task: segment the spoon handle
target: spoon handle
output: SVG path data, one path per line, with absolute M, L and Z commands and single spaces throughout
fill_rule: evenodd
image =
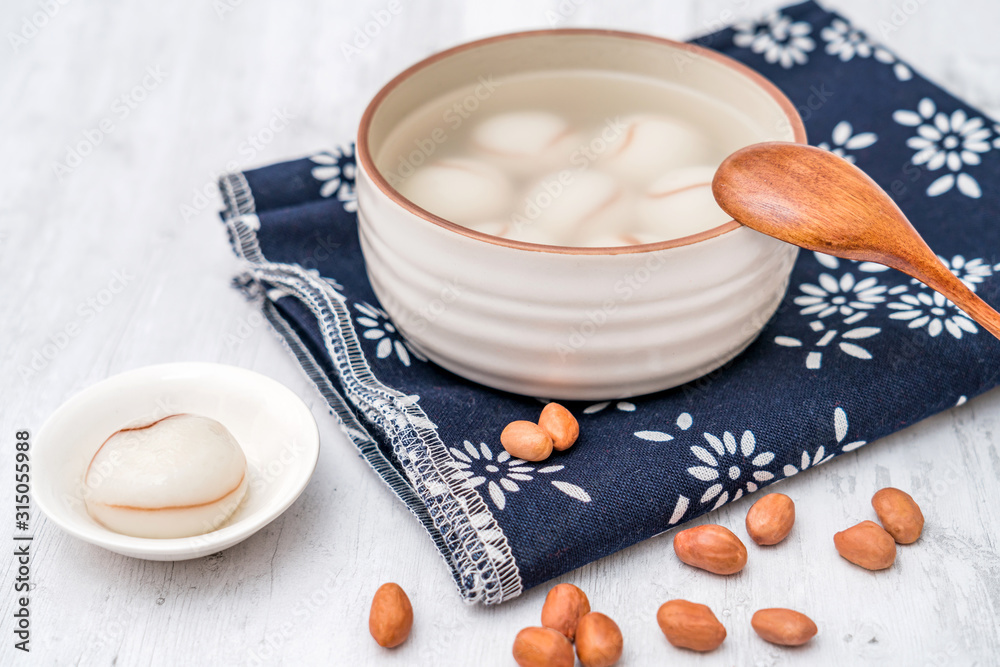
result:
M 934 257 L 935 261 L 929 266 L 922 266 L 924 270 L 911 272 L 914 276 L 946 297 L 997 338 L 1000 339 L 1000 313 L 980 298 L 963 282 Z

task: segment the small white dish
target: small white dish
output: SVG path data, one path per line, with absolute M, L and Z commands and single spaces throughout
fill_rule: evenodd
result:
M 75 537 L 123 555 L 151 560 L 184 560 L 205 556 L 232 546 L 254 534 L 285 511 L 304 490 L 315 469 L 319 451 L 319 431 L 310 410 L 295 393 L 269 377 L 238 367 L 208 363 L 172 363 L 141 368 L 113 376 L 76 394 L 53 413 L 36 436 L 33 449 L 34 467 L 33 500 L 50 521 Z M 83 480 L 89 462 L 106 438 L 128 423 L 184 412 L 200 414 L 217 420 L 227 427 L 245 451 L 250 479 L 248 494 L 233 516 L 217 530 L 193 537 L 164 539 L 141 538 L 115 533 L 95 521 L 87 512 L 83 499 Z

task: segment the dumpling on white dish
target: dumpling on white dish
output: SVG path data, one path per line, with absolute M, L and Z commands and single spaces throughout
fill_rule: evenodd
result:
M 640 232 L 657 236 L 662 240 L 678 238 L 709 230 L 727 222 L 732 218 L 719 207 L 713 196 L 711 186 L 716 169 L 708 165 L 673 169 L 659 178 L 637 199 L 636 214 Z
M 216 530 L 230 518 L 246 495 L 248 487 L 247 461 L 241 447 L 226 427 L 214 419 L 194 414 L 175 414 L 150 423 L 129 426 L 110 435 L 95 454 L 85 473 L 84 501 L 89 515 L 109 529 L 125 535 L 148 538 L 177 538 L 195 536 Z
M 687 165 L 701 164 L 712 161 L 714 148 L 708 136 L 698 128 L 683 120 L 667 116 L 651 114 L 639 114 L 622 119 L 623 130 L 613 139 L 598 160 L 602 168 L 630 183 L 645 184 L 667 171 Z
M 399 192 L 416 205 L 448 221 L 464 225 L 502 216 L 509 208 L 514 195 L 511 182 L 500 170 L 484 161 L 464 158 L 450 158 L 437 161 L 419 168 L 399 185 Z

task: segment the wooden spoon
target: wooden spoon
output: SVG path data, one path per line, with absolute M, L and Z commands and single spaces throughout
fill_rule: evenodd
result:
M 1000 340 L 1000 314 L 977 296 L 941 262 L 885 191 L 859 168 L 828 151 L 801 144 L 782 142 L 767 142 L 748 146 L 730 155 L 718 168 L 712 184 L 713 194 L 720 207 L 745 226 L 800 247 L 848 259 L 875 262 L 897 269 L 919 280 L 949 299 Z

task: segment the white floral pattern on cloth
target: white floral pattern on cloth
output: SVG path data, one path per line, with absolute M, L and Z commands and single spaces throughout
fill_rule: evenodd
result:
M 949 259 L 938 255 L 939 260 L 974 293 L 980 284 L 993 275 L 995 271 L 1000 270 L 1000 264 L 992 266 L 980 258 L 973 259 L 967 261 L 963 255 L 956 255 Z M 909 283 L 923 289 L 931 289 L 914 277 Z
M 851 123 L 845 120 L 840 122 L 834 127 L 831 137 L 831 143 L 824 142 L 818 143 L 817 147 L 831 152 L 851 163 L 855 163 L 855 157 L 847 152 L 868 148 L 877 142 L 877 135 L 872 132 L 864 132 L 855 134 Z
M 550 475 L 564 470 L 564 465 L 551 465 L 536 467 L 523 460 L 514 458 L 506 451 L 502 450 L 494 457 L 492 449 L 483 442 L 477 447 L 466 439 L 463 444 L 464 450 L 454 447 L 448 448 L 455 459 L 447 464 L 454 469 L 451 478 L 456 481 L 460 481 L 465 488 L 474 489 L 485 483 L 490 500 L 498 510 L 504 510 L 507 504 L 507 495 L 519 492 L 523 484 L 534 481 L 537 475 Z M 549 479 L 551 485 L 568 496 L 581 502 L 588 503 L 592 500 L 590 496 L 582 487 L 561 480 Z
M 607 401 L 593 404 L 584 409 L 582 412 L 587 415 L 599 413 L 614 403 L 615 409 L 624 412 L 634 412 L 636 409 L 636 405 L 628 401 L 621 400 L 619 401 Z
M 786 477 L 790 477 L 809 468 L 818 466 L 835 457 L 835 453 L 826 454 L 826 446 L 820 445 L 811 456 L 808 451 L 803 450 L 799 461 L 787 464 L 782 468 Z M 855 441 L 843 444 L 847 437 L 849 426 L 847 415 L 843 408 L 837 407 L 834 412 L 834 427 L 836 442 L 841 448 L 842 452 L 850 452 L 866 444 L 866 441 Z
M 366 329 L 361 334 L 364 339 L 376 341 L 376 357 L 383 360 L 394 354 L 404 366 L 410 367 L 412 357 L 426 362 L 427 358 L 411 346 L 398 331 L 384 310 L 363 302 L 355 302 L 354 307 L 359 313 L 355 318 L 356 322 Z
M 786 69 L 809 62 L 807 54 L 815 49 L 815 42 L 811 36 L 812 26 L 808 21 L 794 21 L 778 10 L 768 15 L 761 21 L 745 21 L 734 25 L 733 43 L 737 46 L 750 49 L 753 53 L 762 54 L 766 62 L 773 64 L 779 64 Z
M 841 447 L 842 452 L 850 452 L 867 444 L 866 440 L 856 440 L 844 444 L 844 440 L 847 439 L 849 428 L 849 423 L 846 412 L 842 407 L 837 407 L 834 412 L 834 426 L 836 441 Z
M 834 256 L 818 252 L 812 252 L 813 255 L 817 262 L 827 269 L 836 270 L 840 268 L 842 264 L 855 267 L 858 271 L 866 273 L 881 273 L 891 269 L 884 265 L 872 262 L 859 262 L 852 260 L 841 259 Z
M 317 166 L 312 168 L 311 173 L 316 180 L 322 182 L 320 193 L 323 198 L 328 198 L 335 194 L 337 198 L 343 205 L 345 210 L 352 212 L 357 212 L 357 198 L 355 186 L 356 166 L 352 147 L 349 146 L 339 150 L 323 152 L 309 157 Z
M 819 336 L 813 342 L 809 343 L 801 339 L 787 336 L 776 336 L 774 342 L 783 347 L 808 349 L 805 361 L 806 369 L 817 370 L 822 368 L 823 355 L 829 350 L 837 350 L 851 357 L 864 360 L 869 360 L 873 358 L 871 352 L 859 342 L 877 335 L 883 330 L 879 327 L 858 327 L 843 331 L 836 329 L 828 328 L 819 319 L 809 323 L 810 329 Z
M 811 458 L 807 451 L 802 450 L 801 461 L 798 465 L 786 464 L 783 469 L 786 478 L 792 476 L 811 467 L 815 467 L 832 459 L 836 455 L 832 453 L 827 456 L 825 447 L 821 444 Z
M 688 473 L 699 480 L 714 483 L 706 489 L 699 501 L 704 504 L 716 499 L 713 510 L 729 501 L 729 492 L 725 490 L 722 482 L 717 480 L 728 478 L 730 484 L 738 482 L 739 486 L 731 498 L 734 502 L 743 496 L 744 488 L 748 494 L 758 491 L 758 482 L 765 482 L 774 478 L 773 472 L 762 469 L 773 461 L 775 457 L 773 452 L 757 452 L 755 435 L 749 430 L 745 430 L 737 443 L 736 437 L 728 431 L 724 432 L 721 439 L 709 433 L 703 434 L 712 451 L 698 445 L 691 446 L 690 451 L 703 465 L 693 466 L 687 469 Z
M 822 369 L 824 356 L 835 350 L 860 360 L 870 360 L 874 357 L 864 341 L 883 332 L 882 326 L 853 326 L 883 308 L 882 316 L 889 322 L 905 322 L 909 329 L 924 329 L 933 339 L 946 332 L 956 339 L 979 332 L 979 328 L 968 315 L 943 296 L 916 280 L 890 287 L 880 285 L 874 276 L 855 278 L 853 271 L 873 273 L 885 271 L 886 267 L 877 264 L 853 262 L 814 252 L 815 259 L 826 269 L 843 272 L 838 276 L 828 273 L 820 273 L 817 284 L 803 283 L 798 287 L 802 294 L 793 298 L 794 305 L 801 306 L 800 315 L 816 319 L 808 323 L 812 333 L 810 337 L 779 335 L 772 340 L 781 347 L 806 349 L 805 365 L 808 370 Z M 968 260 L 962 255 L 955 255 L 950 259 L 939 257 L 943 264 L 972 290 L 999 271 L 1000 264 L 992 266 L 980 258 Z M 823 320 L 841 317 L 842 327 Z
M 635 436 L 651 442 L 668 442 L 674 439 L 674 436 L 662 431 L 652 430 L 639 431 L 634 433 Z M 675 422 L 676 427 L 683 431 L 689 430 L 693 424 L 693 417 L 688 412 L 683 412 L 677 418 Z
M 667 525 L 675 525 L 686 515 L 690 505 L 690 499 L 679 493 Z M 674 440 L 674 436 L 662 431 L 654 430 L 646 430 L 633 433 L 635 436 L 647 441 L 657 443 L 668 442 Z M 687 412 L 681 412 L 673 424 L 681 431 L 688 431 L 693 425 L 693 416 Z M 592 407 L 603 405 L 599 403 Z
M 892 66 L 894 74 L 899 81 L 909 81 L 913 75 L 909 67 L 898 60 L 895 55 L 883 47 L 873 42 L 861 31 L 853 27 L 842 19 L 835 18 L 829 26 L 823 28 L 820 32 L 820 36 L 826 43 L 826 53 L 838 57 L 841 61 L 846 62 L 856 57 L 862 59 L 872 57 L 881 62 Z
M 980 330 L 967 315 L 953 303 L 938 292 L 922 291 L 915 293 L 906 293 L 901 295 L 898 302 L 888 304 L 888 308 L 895 310 L 889 317 L 895 320 L 903 320 L 908 322 L 908 327 L 912 329 L 925 328 L 930 337 L 938 337 L 944 330 L 957 339 L 961 339 L 964 334 L 976 334 Z
M 801 315 L 815 315 L 819 320 L 834 315 L 842 316 L 844 324 L 853 324 L 867 317 L 868 312 L 887 299 L 884 295 L 888 288 L 880 284 L 875 276 L 864 277 L 858 281 L 852 273 L 846 272 L 838 279 L 827 273 L 819 274 L 818 285 L 804 283 L 799 286 L 802 295 L 795 297 L 794 303 L 802 308 Z
M 758 449 L 756 437 L 751 430 L 745 430 L 739 438 L 727 430 L 719 437 L 707 432 L 703 434 L 707 447 L 700 444 L 690 445 L 689 450 L 696 460 L 686 471 L 696 480 L 709 483 L 699 499 L 702 504 L 714 502 L 710 509 L 715 510 L 727 502 L 739 500 L 743 495 L 756 492 L 761 484 L 775 479 L 775 474 L 767 468 L 775 461 L 775 453 Z M 844 444 L 848 438 L 849 424 L 846 412 L 841 406 L 834 409 L 833 422 L 836 445 L 845 453 L 867 444 L 863 439 Z M 835 453 L 828 453 L 825 445 L 819 447 L 812 456 L 804 450 L 798 466 L 788 463 L 782 469 L 786 477 L 793 475 L 801 470 L 824 463 L 834 457 Z M 674 435 L 656 429 L 634 432 L 635 437 L 652 442 L 660 443 L 675 440 Z M 689 499 L 680 495 L 669 521 L 669 526 L 679 522 L 689 508 Z M 690 430 L 694 420 L 688 412 L 679 415 L 674 425 L 682 431 Z M 737 488 L 730 499 L 730 491 L 734 482 Z
M 950 114 L 938 110 L 935 102 L 925 96 L 919 102 L 915 111 L 903 109 L 893 112 L 893 119 L 900 125 L 916 128 L 916 135 L 907 139 L 907 146 L 916 151 L 911 160 L 913 164 L 934 172 L 946 166 L 949 172 L 937 178 L 926 188 L 926 194 L 931 197 L 940 196 L 955 188 L 962 194 L 971 198 L 980 198 L 982 194 L 981 186 L 975 178 L 966 171 L 967 167 L 974 167 L 981 163 L 981 155 L 992 149 L 988 140 L 991 132 L 982 118 L 968 116 L 963 109 L 957 109 Z

